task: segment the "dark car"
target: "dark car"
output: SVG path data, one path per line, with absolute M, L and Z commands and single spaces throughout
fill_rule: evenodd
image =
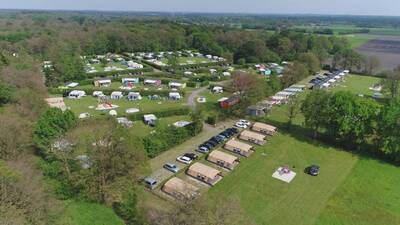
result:
M 226 139 L 232 136 L 229 132 L 223 131 L 225 132 L 222 132 L 218 135 L 222 136 Z
M 236 128 L 231 127 L 233 128 L 228 128 L 227 131 L 233 132 L 235 134 L 239 133 L 239 130 Z
M 318 176 L 320 172 L 320 167 L 316 165 L 312 165 L 310 166 L 305 169 L 305 173 L 306 173 L 313 176 Z
M 194 153 L 187 153 L 182 156 L 184 156 L 189 158 L 193 160 L 195 160 L 199 157 Z
M 209 142 L 214 142 L 215 144 L 215 146 L 221 143 L 223 141 L 214 137 L 213 137 L 209 139 Z
M 202 146 L 204 146 L 210 150 L 213 148 L 214 148 L 214 146 L 207 142 L 203 143 Z
M 206 142 L 207 144 L 212 146 L 213 149 L 215 147 L 219 144 L 214 141 L 210 140 L 209 140 Z
M 227 139 L 226 138 L 226 137 L 222 135 L 218 135 L 214 137 L 221 142 L 222 142 Z

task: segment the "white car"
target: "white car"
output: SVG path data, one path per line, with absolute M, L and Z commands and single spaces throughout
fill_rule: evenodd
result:
M 189 158 L 185 156 L 181 156 L 176 159 L 176 160 L 180 162 L 185 164 L 189 164 L 192 163 L 192 159 Z
M 249 121 L 241 119 L 242 120 L 240 120 L 237 122 L 247 125 L 245 126 L 250 126 L 251 124 Z
M 234 125 L 239 128 L 243 128 L 245 129 L 249 126 L 245 124 L 240 122 L 238 122 Z

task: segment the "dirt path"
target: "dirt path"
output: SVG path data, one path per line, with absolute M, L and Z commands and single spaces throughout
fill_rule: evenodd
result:
M 206 87 L 202 87 L 192 92 L 191 93 L 189 97 L 188 96 L 187 105 L 193 110 L 195 110 L 196 106 L 196 103 L 198 95 L 202 92 L 206 90 L 207 90 L 208 86 L 204 86 Z

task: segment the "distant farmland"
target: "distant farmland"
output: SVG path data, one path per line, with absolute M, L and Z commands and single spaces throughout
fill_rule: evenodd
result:
M 400 37 L 388 36 L 382 36 L 374 39 L 370 40 L 359 47 L 357 49 L 358 52 L 364 55 L 371 56 L 375 56 L 379 58 L 381 63 L 381 69 L 392 69 L 399 65 L 400 65 Z

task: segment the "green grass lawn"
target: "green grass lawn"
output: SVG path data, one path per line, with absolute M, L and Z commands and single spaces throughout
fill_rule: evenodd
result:
M 317 220 L 316 225 L 380 225 L 378 224 L 393 225 L 400 224 L 400 194 L 399 190 L 400 186 L 399 168 L 395 166 L 372 159 L 360 159 L 352 171 L 347 177 L 344 183 L 338 188 L 334 194 L 328 201 L 324 209 Z
M 209 63 L 213 61 L 211 60 L 206 58 L 200 57 L 178 57 L 178 64 L 184 65 L 197 64 Z M 169 59 L 165 58 L 160 61 L 166 64 L 168 64 L 168 60 Z M 191 62 L 193 63 L 188 63 Z
M 75 202 L 65 202 L 65 211 L 62 212 L 62 217 L 58 219 L 59 224 L 66 225 L 124 225 L 125 223 L 114 213 L 112 209 L 106 207 L 98 204 L 93 203 Z
M 347 81 L 339 83 L 337 83 L 339 84 L 330 90 L 335 91 L 349 91 L 355 94 L 362 94 L 368 96 L 372 96 L 374 93 L 374 91 L 368 89 L 373 86 L 373 84 L 379 83 L 381 80 L 381 78 L 369 76 L 364 76 L 349 74 L 351 75 L 346 76 L 345 80 Z
M 280 134 L 271 139 L 264 147 L 257 148 L 255 153 L 248 158 L 242 160 L 239 166 L 214 187 L 210 189 L 209 194 L 211 198 L 223 195 L 234 197 L 239 199 L 242 207 L 258 224 L 272 224 L 276 225 L 283 224 L 304 224 L 306 225 L 313 224 L 318 217 L 321 210 L 325 207 L 326 203 L 330 197 L 351 172 L 352 168 L 356 162 L 357 158 L 348 153 L 339 151 L 335 149 L 323 146 L 318 146 L 303 140 L 299 140 L 288 135 Z M 282 182 L 271 177 L 273 172 L 281 165 L 289 165 L 297 174 L 294 180 L 289 184 Z M 312 177 L 303 173 L 303 169 L 312 164 L 317 164 L 321 166 L 323 172 L 317 177 Z M 262 155 L 265 151 L 266 156 Z
M 375 38 L 377 36 L 369 35 L 359 35 L 355 34 L 357 35 L 344 35 L 342 36 L 348 39 L 350 46 L 354 49 L 359 47 L 371 40 Z

